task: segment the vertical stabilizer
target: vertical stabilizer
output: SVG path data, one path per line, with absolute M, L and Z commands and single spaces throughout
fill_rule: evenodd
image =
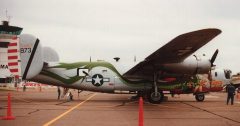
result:
M 26 34 L 22 34 L 24 35 L 20 35 L 20 50 L 21 64 L 21 68 L 22 78 L 25 79 L 30 79 L 39 74 L 41 71 L 43 67 L 43 61 L 42 48 L 39 39 L 32 35 Z

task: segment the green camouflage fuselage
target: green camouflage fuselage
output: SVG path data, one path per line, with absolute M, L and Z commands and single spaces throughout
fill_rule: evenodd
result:
M 33 78 L 32 80 L 38 82 L 48 84 L 65 87 L 99 92 L 105 92 L 109 93 L 129 91 L 133 91 L 148 90 L 152 89 L 153 82 L 145 80 L 137 81 L 132 81 L 125 78 L 121 75 L 113 65 L 107 62 L 78 62 L 76 63 L 49 63 L 47 67 L 44 67 L 40 74 Z M 172 82 L 164 83 L 158 83 L 159 89 L 167 91 L 171 91 L 177 93 L 191 93 L 197 89 L 201 83 L 200 83 L 203 79 L 202 80 L 199 76 L 195 76 L 191 79 L 186 81 L 179 81 L 177 80 Z M 205 83 L 206 88 L 209 87 Z

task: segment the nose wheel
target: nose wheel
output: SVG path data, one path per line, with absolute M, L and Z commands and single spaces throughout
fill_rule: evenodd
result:
M 197 94 L 196 93 L 195 98 L 198 102 L 200 102 L 204 101 L 205 97 L 205 95 L 203 94 Z
M 162 91 L 154 92 L 156 91 L 153 91 L 149 92 L 148 96 L 148 100 L 150 103 L 157 104 L 161 103 L 163 101 L 164 95 Z

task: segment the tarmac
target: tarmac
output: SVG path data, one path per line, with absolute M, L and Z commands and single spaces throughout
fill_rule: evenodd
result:
M 78 126 L 138 126 L 138 101 L 129 99 L 133 95 L 127 94 L 109 94 L 84 91 L 78 95 L 77 90 L 72 92 L 74 96 L 72 101 L 68 101 L 65 97 L 57 101 L 57 89 L 42 89 L 42 91 L 31 89 L 27 89 L 26 93 L 22 91 L 8 91 L 0 90 L 0 115 L 1 117 L 6 115 L 7 107 L 7 94 L 11 92 L 12 98 L 12 115 L 17 118 L 14 120 L 0 120 L 0 126 Z M 178 95 L 174 97 L 168 95 L 168 100 L 158 105 L 148 103 L 147 101 L 144 101 L 144 126 L 240 126 L 240 100 L 236 99 L 234 105 L 226 105 L 226 93 L 222 92 L 217 93 L 211 93 L 205 96 L 205 102 L 196 102 L 192 94 Z

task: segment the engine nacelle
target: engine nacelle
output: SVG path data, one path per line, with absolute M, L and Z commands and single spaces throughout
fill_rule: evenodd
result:
M 43 53 L 41 45 L 39 39 L 32 35 L 27 34 L 23 34 L 21 35 L 20 36 L 20 49 L 21 67 L 21 74 L 23 79 L 30 79 L 39 74 L 41 71 L 43 67 Z
M 209 60 L 210 59 L 201 59 L 200 57 L 194 56 L 192 56 L 186 59 L 182 62 L 178 63 L 165 64 L 163 65 L 164 69 L 170 72 L 178 74 L 207 74 L 211 68 L 211 64 Z

